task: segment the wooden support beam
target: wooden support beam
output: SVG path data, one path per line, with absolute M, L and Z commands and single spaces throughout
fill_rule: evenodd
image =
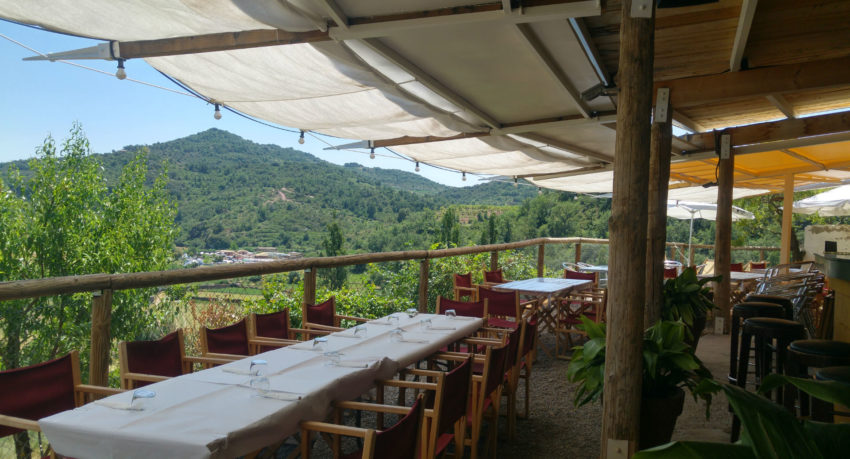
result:
M 579 242 L 575 244 L 575 249 L 574 260 L 576 264 L 580 263 L 581 261 L 582 248 L 582 244 L 583 243 Z
M 347 30 L 349 26 L 349 20 L 347 16 L 334 0 L 313 0 L 334 22 L 337 26 L 345 30 Z
M 490 254 L 490 270 L 493 271 L 499 269 L 499 252 L 497 251 L 492 251 Z
M 608 163 L 612 163 L 614 159 L 613 157 L 605 153 L 592 150 L 582 147 L 570 144 L 566 142 L 549 138 L 541 135 L 529 133 L 521 136 L 533 141 L 547 144 L 547 145 L 573 153 L 577 155 L 585 156 L 591 159 L 601 161 Z
M 418 294 L 418 309 L 420 313 L 424 313 L 428 310 L 429 264 L 429 259 L 424 259 L 420 261 L 419 279 Z
M 304 270 L 303 285 L 302 315 L 302 317 L 306 317 L 306 307 L 309 305 L 316 305 L 316 284 L 317 278 L 316 267 L 311 267 Z
M 646 275 L 646 309 L 644 315 L 644 328 L 648 328 L 660 319 L 663 302 L 664 262 L 666 235 L 668 186 L 670 178 L 670 165 L 672 134 L 672 108 L 669 103 L 669 97 L 663 102 L 665 106 L 666 120 L 660 121 L 657 115 L 651 127 L 651 138 L 649 172 L 647 232 Z
M 794 148 L 840 142 L 846 141 L 850 141 L 850 131 L 806 137 L 795 138 L 742 146 L 734 146 L 736 156 Z M 714 150 L 702 150 L 704 151 L 690 152 L 671 159 L 673 163 L 693 161 L 714 157 L 716 154 Z M 829 167 L 834 168 L 841 167 L 832 162 Z
M 716 285 L 714 291 L 714 301 L 719 309 L 716 317 L 723 320 L 724 333 L 728 332 L 731 306 L 730 302 L 731 292 L 730 272 L 731 268 L 731 238 L 732 216 L 732 204 L 734 180 L 734 160 L 735 156 L 733 150 L 728 159 L 720 159 L 718 166 L 718 188 L 716 225 L 715 236 L 715 274 L 723 277 Z
M 785 177 L 785 185 L 783 191 L 783 207 L 781 228 L 780 264 L 792 263 L 791 254 L 791 231 L 793 231 L 792 225 L 793 207 L 794 179 L 794 175 L 790 174 Z
M 108 386 L 108 378 L 111 344 L 110 326 L 111 322 L 113 290 L 106 289 L 93 294 L 91 316 L 91 343 L 89 367 L 89 385 Z
M 778 150 L 785 154 L 795 158 L 806 162 L 825 171 L 830 169 L 826 165 L 820 162 L 814 160 L 800 153 L 794 151 L 790 149 L 782 149 Z
M 850 111 L 796 119 L 789 119 L 729 128 L 724 131 L 732 136 L 734 149 L 744 145 L 749 145 L 796 139 L 850 131 Z M 706 150 L 714 150 L 715 146 L 714 132 L 708 132 L 683 136 L 683 140 Z
M 706 128 L 697 122 L 678 111 L 674 110 L 673 121 L 673 125 L 683 129 L 688 130 L 695 133 L 703 132 L 707 130 Z M 666 86 L 661 85 L 662 88 Z
M 735 72 L 741 69 L 741 62 L 743 57 L 752 23 L 757 5 L 757 0 L 742 0 L 741 9 L 735 35 L 730 61 L 730 71 Z
M 331 40 L 327 32 L 318 31 L 298 32 L 290 32 L 278 29 L 261 29 L 247 31 L 218 33 L 153 40 L 126 41 L 117 43 L 118 51 L 116 56 L 125 59 L 168 56 L 262 47 L 320 42 Z
M 532 53 L 540 62 L 552 78 L 556 80 L 572 103 L 584 118 L 590 118 L 592 110 L 582 98 L 580 92 L 576 89 L 563 70 L 554 59 L 549 51 L 533 31 L 529 25 L 525 24 L 517 24 L 515 27 Z
M 771 94 L 766 96 L 766 99 L 780 111 L 788 118 L 791 119 L 796 118 L 794 108 L 782 95 L 778 94 Z
M 608 457 L 617 443 L 624 443 L 617 457 L 631 457 L 638 447 L 642 377 L 642 350 L 645 289 L 646 276 L 644 272 L 646 252 L 647 202 L 650 153 L 650 114 L 654 92 L 652 88 L 655 16 L 654 4 L 649 18 L 631 17 L 632 0 L 622 1 L 619 41 L 620 45 L 618 72 L 619 99 L 615 151 L 612 213 L 609 222 L 610 243 L 609 264 L 609 299 L 604 382 L 601 457 Z
M 742 71 L 656 82 L 656 87 L 670 87 L 673 94 L 672 105 L 678 109 L 745 98 L 763 97 L 770 95 L 811 89 L 824 88 L 850 84 L 850 73 L 845 70 L 850 67 L 850 57 L 833 59 L 753 69 Z
M 543 277 L 545 268 L 545 244 L 541 244 L 538 246 L 537 265 L 537 277 Z

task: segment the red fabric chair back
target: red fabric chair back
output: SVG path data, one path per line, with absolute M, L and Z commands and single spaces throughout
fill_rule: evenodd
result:
M 586 280 L 591 280 L 594 284 L 598 283 L 598 273 L 585 273 L 568 270 L 564 270 L 564 279 Z
M 765 262 L 751 262 L 750 265 L 750 269 L 766 269 L 767 263 Z
M 306 310 L 306 321 L 311 323 L 328 326 L 335 326 L 335 298 L 331 297 L 326 301 L 316 305 L 307 305 Z
M 126 342 L 126 357 L 127 371 L 137 373 L 170 377 L 175 377 L 183 374 L 181 345 L 177 330 L 165 336 L 159 340 Z M 143 381 L 135 381 L 135 387 L 140 387 L 151 383 Z
M 517 296 L 516 292 L 500 292 L 486 288 L 480 286 L 479 291 L 479 301 L 488 300 L 488 312 L 490 316 L 507 317 L 516 317 L 517 313 Z
M 483 318 L 484 312 L 484 304 L 483 300 L 475 302 L 468 302 L 451 300 L 440 296 L 437 303 L 438 309 L 436 314 L 444 314 L 446 310 L 453 309 L 455 310 L 457 315 L 461 316 Z
M 464 274 L 454 274 L 454 287 L 462 287 L 471 288 L 472 286 L 471 273 Z
M 408 413 L 393 426 L 385 430 L 376 432 L 373 457 L 377 458 L 398 459 L 405 459 L 417 457 L 417 436 L 419 435 L 422 416 L 424 405 L 422 398 L 418 397 Z
M 484 281 L 487 282 L 497 283 L 501 283 L 505 282 L 502 271 L 503 270 L 499 269 L 494 271 L 484 271 Z
M 472 370 L 472 366 L 469 358 L 462 363 L 447 373 L 443 378 L 443 385 L 441 405 L 438 409 L 439 417 L 437 421 L 438 435 L 440 435 L 451 429 L 455 422 L 465 415 L 467 410 L 469 393 L 470 393 L 469 383 L 471 379 Z
M 57 359 L 34 365 L 0 372 L 0 414 L 13 416 L 31 420 L 36 420 L 63 411 L 75 408 L 73 366 L 74 362 L 70 354 Z M 22 431 L 11 427 L 0 426 L 0 438 Z
M 526 329 L 521 349 L 520 355 L 524 356 L 533 351 L 534 339 L 537 335 L 538 323 L 538 318 L 536 314 L 527 320 L 526 325 Z
M 488 348 L 488 374 L 484 386 L 484 396 L 488 396 L 503 382 L 510 346 L 506 345 L 497 348 L 493 347 Z
M 674 266 L 673 268 L 664 268 L 664 279 L 669 279 L 676 278 L 678 274 L 677 275 L 677 270 Z
M 204 327 L 202 332 L 206 333 L 207 351 L 213 353 L 217 353 L 241 355 L 249 355 L 249 351 L 247 329 L 245 318 L 234 324 L 216 329 L 211 329 Z
M 735 272 L 743 272 L 743 264 L 741 263 L 731 263 L 730 266 L 730 271 Z
M 255 314 L 256 319 L 255 323 L 257 336 L 264 337 L 282 339 L 289 339 L 288 322 L 289 309 L 284 309 L 281 311 L 264 314 Z
M 521 331 L 521 325 L 508 331 L 508 339 L 507 344 L 508 350 L 505 365 L 505 371 L 509 371 L 515 364 L 517 360 L 517 355 L 519 347 L 519 342 Z

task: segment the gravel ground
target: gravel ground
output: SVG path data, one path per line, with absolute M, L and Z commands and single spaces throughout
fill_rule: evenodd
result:
M 500 433 L 497 452 L 499 458 L 562 458 L 579 459 L 600 457 L 602 404 L 589 404 L 576 409 L 573 404 L 573 387 L 566 379 L 566 370 L 569 362 L 547 356 L 544 352 L 538 352 L 538 360 L 533 366 L 531 397 L 528 419 L 519 419 L 517 423 L 517 438 L 511 442 L 507 439 L 505 418 L 500 419 Z M 712 405 L 710 421 L 705 419 L 705 404 L 698 404 L 688 395 L 685 400 L 683 414 L 679 417 L 673 439 L 728 442 L 731 428 L 731 418 L 724 396 L 718 396 Z M 711 335 L 706 335 L 701 338 L 697 354 L 719 381 L 725 379 L 728 362 L 728 337 Z M 312 456 L 320 458 L 333 457 L 322 441 L 316 443 Z M 552 347 L 554 343 L 552 336 L 544 333 L 541 337 L 544 346 Z M 362 425 L 374 425 L 371 417 L 364 417 Z M 355 446 L 350 443 L 343 446 L 343 451 L 350 451 Z M 521 410 L 523 389 L 521 381 L 519 405 Z M 346 423 L 353 424 L 354 419 L 346 419 Z M 503 404 L 502 413 L 507 412 Z

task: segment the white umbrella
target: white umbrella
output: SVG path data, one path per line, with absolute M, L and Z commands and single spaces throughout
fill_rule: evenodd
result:
M 844 185 L 793 203 L 793 212 L 803 214 L 813 214 L 817 213 L 821 216 L 843 216 L 850 215 L 850 185 Z
M 694 218 L 700 218 L 715 221 L 717 216 L 717 205 L 709 203 L 668 200 L 667 205 L 667 216 L 678 219 L 690 219 L 689 250 L 689 260 L 692 255 L 692 246 L 693 222 Z M 754 214 L 738 207 L 732 206 L 732 220 L 736 221 L 744 219 L 755 219 Z

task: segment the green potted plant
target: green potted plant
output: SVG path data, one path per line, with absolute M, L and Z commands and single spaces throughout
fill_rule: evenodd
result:
M 684 387 L 696 398 L 706 400 L 706 416 L 708 416 L 712 394 L 719 389 L 712 379 L 711 373 L 693 353 L 693 348 L 685 342 L 685 326 L 682 322 L 660 321 L 645 331 L 643 343 L 643 370 L 640 447 L 646 448 L 670 441 L 677 417 L 681 414 L 684 401 Z M 603 392 L 606 343 L 606 324 L 598 324 L 582 316 L 582 329 L 587 333 L 588 341 L 575 348 L 566 375 L 571 382 L 578 383 L 574 401 L 576 406 L 599 400 Z
M 708 311 L 714 307 L 712 292 L 706 283 L 719 281 L 721 276 L 710 277 L 701 279 L 698 277 L 694 268 L 690 267 L 684 269 L 680 275 L 665 282 L 663 292 L 664 301 L 661 314 L 662 320 L 671 321 L 681 320 L 688 327 L 686 340 L 695 350 L 705 326 Z

